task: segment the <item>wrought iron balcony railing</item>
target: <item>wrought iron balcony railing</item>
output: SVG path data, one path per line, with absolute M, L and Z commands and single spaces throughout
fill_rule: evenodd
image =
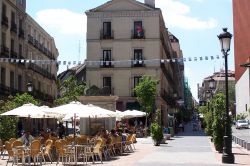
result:
M 7 27 L 8 28 L 9 24 L 8 26 L 9 21 L 8 23 L 8 17 L 4 15 L 2 15 L 2 22 L 1 22 L 3 26 Z

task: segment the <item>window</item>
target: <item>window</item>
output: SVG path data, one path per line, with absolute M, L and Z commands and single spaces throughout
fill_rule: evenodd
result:
M 19 23 L 19 29 L 21 29 L 22 31 L 23 27 L 23 22 L 20 18 Z
M 22 56 L 22 44 L 19 44 L 19 55 L 21 59 Z
M 14 84 L 15 86 L 14 81 L 14 72 L 12 71 L 10 71 L 10 88 L 14 89 Z
M 142 25 L 142 21 L 135 21 L 134 24 L 134 38 L 143 38 L 144 36 L 144 31 Z
M 42 82 L 38 81 L 38 91 L 41 91 L 41 83 Z
M 7 84 L 5 83 L 6 77 L 6 72 L 5 68 L 1 68 L 1 84 L 3 85 Z
M 14 50 L 14 39 L 11 39 L 11 51 L 13 54 Z
M 2 17 L 6 17 L 6 6 L 7 5 L 3 4 L 2 9 Z
M 103 77 L 103 87 L 107 87 L 111 88 L 111 77 Z
M 111 50 L 103 50 L 103 61 L 111 61 Z
M 2 45 L 6 47 L 6 34 L 2 32 Z
M 103 22 L 103 38 L 111 38 L 111 22 Z
M 134 88 L 140 83 L 140 79 L 143 77 L 140 76 L 135 76 L 134 79 Z
M 142 49 L 135 49 L 134 52 L 134 60 L 143 60 L 142 53 Z
M 22 76 L 20 75 L 18 75 L 18 90 L 21 91 L 22 91 Z
M 12 11 L 11 14 L 11 22 L 12 24 L 15 23 L 15 12 Z

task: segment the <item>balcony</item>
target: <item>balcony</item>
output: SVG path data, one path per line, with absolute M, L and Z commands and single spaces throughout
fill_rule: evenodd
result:
M 38 40 L 34 39 L 33 46 L 34 44 L 34 47 L 38 49 L 39 48 L 39 44 Z
M 168 93 L 164 90 L 161 91 L 161 96 L 164 101 L 166 101 L 169 106 L 173 108 L 174 107 L 176 106 L 176 102 L 173 96 L 172 95 L 174 94 L 170 94 Z
M 132 60 L 132 62 L 131 66 L 134 67 L 145 67 L 144 60 Z
M 3 84 L 0 84 L 0 88 L 1 94 L 6 95 L 11 95 L 9 94 L 14 95 L 17 93 L 22 93 L 22 91 L 20 91 L 14 88 L 9 87 Z
M 25 39 L 24 32 L 25 31 L 21 28 L 19 28 L 19 32 L 18 37 L 24 39 Z
M 34 97 L 43 101 L 49 102 L 52 103 L 54 99 L 54 97 L 48 94 L 41 92 L 41 90 L 34 90 L 32 95 L 34 95 Z
M 105 61 L 101 60 L 101 62 L 100 67 L 103 68 L 113 68 L 114 67 L 112 63 L 112 61 Z
M 15 22 L 11 22 L 11 30 L 10 28 L 11 32 L 17 33 L 17 26 Z
M 104 33 L 103 30 L 104 29 L 101 29 L 100 34 L 100 40 L 107 40 L 114 39 L 114 31 L 113 30 L 108 33 Z
M 28 68 L 41 75 L 49 79 L 54 80 L 55 80 L 55 76 L 49 72 L 45 69 L 44 69 L 38 65 L 36 64 L 32 63 L 30 64 L 29 64 Z
M 1 57 L 8 58 L 9 58 L 9 48 L 5 47 L 7 46 L 1 45 Z
M 34 42 L 34 38 L 30 35 L 28 35 L 28 43 L 32 44 L 32 46 Z
M 8 17 L 4 15 L 2 17 L 2 22 L 1 22 L 3 26 L 5 26 L 7 29 L 9 25 L 8 24 Z
M 17 59 L 17 52 L 16 52 L 13 50 L 11 50 L 10 55 L 11 58 L 16 59 Z
M 161 63 L 161 68 L 164 75 L 171 85 L 175 85 L 175 83 L 171 74 L 169 70 L 168 71 L 165 65 L 166 64 Z
M 143 27 L 140 32 L 135 32 L 137 31 L 133 30 L 131 32 L 132 35 L 131 36 L 132 39 L 145 39 L 145 31 Z
M 114 88 L 113 88 L 110 86 L 106 86 L 101 89 L 100 90 L 100 95 L 105 96 L 115 95 L 114 94 Z

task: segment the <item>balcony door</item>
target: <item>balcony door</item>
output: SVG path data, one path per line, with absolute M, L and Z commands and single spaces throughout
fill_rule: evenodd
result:
M 15 76 L 13 71 L 10 71 L 10 87 L 13 91 L 15 87 L 15 78 L 14 80 Z
M 143 60 L 142 53 L 142 49 L 135 49 L 134 52 L 134 60 Z
M 140 82 L 140 79 L 143 77 L 140 76 L 135 76 L 134 79 L 134 87 L 133 85 L 134 89 Z
M 104 87 L 109 87 L 111 89 L 112 84 L 111 79 L 111 77 L 103 77 L 103 87 L 106 88 Z
M 103 38 L 111 38 L 111 22 L 103 22 Z
M 7 83 L 5 82 L 6 80 L 6 72 L 5 68 L 1 68 L 1 84 L 4 85 Z
M 111 50 L 103 50 L 103 61 L 111 61 Z
M 134 24 L 134 37 L 137 38 L 142 38 L 144 36 L 143 32 L 142 21 L 135 21 Z

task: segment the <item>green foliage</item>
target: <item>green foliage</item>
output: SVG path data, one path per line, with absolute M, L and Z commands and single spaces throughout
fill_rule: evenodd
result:
M 20 95 L 18 94 L 15 96 L 9 96 L 7 100 L 8 101 L 0 101 L 1 109 L 0 108 L 0 113 L 3 113 L 11 110 L 18 107 L 22 106 L 23 104 L 32 103 L 36 105 L 37 105 L 40 103 L 36 100 L 30 95 L 26 93 Z M 4 141 L 16 136 L 16 125 L 18 121 L 18 118 L 13 117 L 9 116 L 0 116 L 0 138 Z
M 154 145 L 159 145 L 159 144 L 163 138 L 163 130 L 161 124 L 160 126 L 161 120 L 161 116 L 159 108 L 156 112 L 156 116 L 153 123 L 152 122 L 151 127 L 150 129 L 152 138 L 155 142 L 156 144 Z
M 204 121 L 202 121 L 205 128 L 205 131 L 207 135 L 212 136 L 212 131 L 213 131 L 212 127 L 213 121 L 212 110 L 213 112 L 212 104 L 211 102 L 206 105 L 208 106 L 200 106 L 198 111 L 204 116 Z
M 134 90 L 137 96 L 137 99 L 146 112 L 146 113 L 150 113 L 153 109 L 155 102 L 156 93 L 157 89 L 156 87 L 159 82 L 159 81 L 152 79 L 152 77 L 150 76 L 144 76 L 140 79 L 140 83 L 134 88 Z
M 219 93 L 214 97 L 213 101 L 214 115 L 214 119 L 212 127 L 213 129 L 213 139 L 215 147 L 216 150 L 220 152 L 223 150 L 223 141 L 224 131 L 226 123 L 226 116 L 225 99 L 225 95 L 221 93 Z
M 244 113 L 241 113 L 236 115 L 236 120 L 245 119 L 246 119 L 248 115 Z
M 60 105 L 68 103 L 72 101 L 78 100 L 77 99 L 77 97 L 80 96 L 84 95 L 85 93 L 86 86 L 84 82 L 83 82 L 79 84 L 74 76 L 70 76 L 67 80 L 64 81 L 60 84 L 59 82 L 59 88 L 61 95 L 58 99 L 55 100 L 55 104 L 58 105 Z

